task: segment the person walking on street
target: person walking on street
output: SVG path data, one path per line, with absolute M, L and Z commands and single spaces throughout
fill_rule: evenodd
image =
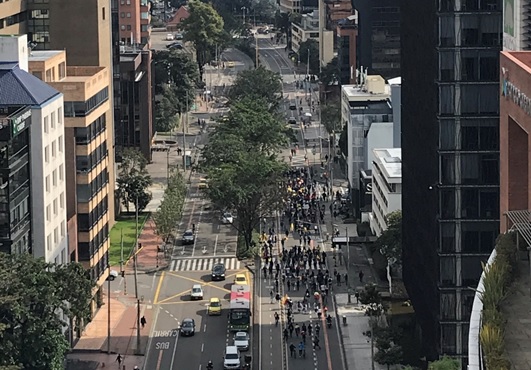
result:
M 300 328 L 298 324 L 296 324 L 295 327 L 295 333 L 297 337 L 299 336 L 300 332 Z
M 359 274 L 358 274 L 360 282 L 361 283 L 363 283 L 363 280 L 364 274 L 362 270 L 360 270 Z
M 290 351 L 290 357 L 295 358 L 296 358 L 296 347 L 292 342 L 289 347 Z
M 142 328 L 144 328 L 147 322 L 146 318 L 144 317 L 146 316 L 142 316 L 140 320 L 140 321 Z
M 270 304 L 274 303 L 273 302 L 274 297 L 274 293 L 272 289 L 270 292 Z
M 320 341 L 318 337 L 316 336 L 313 341 L 314 349 L 318 349 L 320 350 L 321 348 L 319 342 L 320 344 Z
M 116 360 L 117 363 L 118 361 L 119 368 L 122 362 L 122 356 L 119 354 L 118 354 Z
M 341 286 L 341 274 L 338 273 L 336 276 L 337 284 L 337 286 Z

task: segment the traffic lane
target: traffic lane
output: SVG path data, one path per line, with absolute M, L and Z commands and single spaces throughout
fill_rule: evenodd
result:
M 237 235 L 237 231 L 232 225 L 222 223 L 222 212 L 211 208 L 208 209 L 203 211 L 203 215 L 197 237 L 196 250 L 196 255 L 209 256 L 230 256 L 234 255 L 236 251 Z M 208 207 L 210 207 L 210 202 Z
M 203 283 L 204 300 L 192 302 L 186 302 L 178 305 L 181 310 L 181 320 L 186 317 L 193 318 L 196 322 L 196 333 L 193 337 L 181 338 L 178 344 L 176 354 L 176 358 L 181 360 L 180 364 L 182 369 L 182 361 L 186 358 L 186 369 L 199 369 L 200 364 L 204 369 L 209 359 L 216 363 L 215 359 L 221 361 L 222 356 L 227 338 L 227 316 L 224 314 L 228 305 L 229 292 L 226 286 L 230 286 L 229 281 L 211 282 L 209 272 L 183 272 L 180 274 L 184 279 L 181 280 L 192 279 Z M 207 315 L 208 303 L 213 296 L 221 299 L 223 308 L 222 315 L 218 317 L 212 317 Z M 185 282 L 180 288 L 185 288 Z
M 153 324 L 151 336 L 145 361 L 145 368 L 156 370 L 170 369 L 172 365 L 172 362 L 175 362 L 175 356 L 177 345 L 179 338 L 179 322 L 167 312 L 159 308 Z
M 275 327 L 274 313 L 277 312 L 280 316 L 280 308 L 278 302 L 271 303 L 269 293 L 273 288 L 273 281 L 270 279 L 264 279 L 261 274 L 259 285 L 259 291 L 256 296 L 260 307 L 260 318 L 258 326 L 260 340 L 259 344 L 260 348 L 260 358 L 259 360 L 261 369 L 281 369 L 283 362 L 282 357 L 283 353 L 282 348 L 283 344 L 282 339 L 282 330 L 281 325 Z

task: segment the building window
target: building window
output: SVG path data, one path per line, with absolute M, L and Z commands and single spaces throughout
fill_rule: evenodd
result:
M 63 221 L 61 223 L 61 237 L 65 237 L 66 233 L 66 223 L 67 222 Z
M 451 355 L 456 353 L 456 324 L 442 324 L 441 327 L 441 352 L 447 354 Z
M 64 179 L 64 167 L 62 163 L 59 167 L 59 177 L 60 181 L 63 181 Z
M 455 292 L 441 292 L 441 303 L 440 307 L 442 320 L 455 320 L 456 316 L 456 296 Z
M 131 18 L 131 13 L 129 12 L 127 12 L 127 18 Z
M 52 237 L 50 233 L 48 236 L 47 234 L 47 242 L 46 240 L 47 250 L 50 251 L 51 251 L 52 247 Z
M 64 193 L 63 191 L 60 195 L 59 199 L 60 201 L 60 208 L 63 209 L 65 208 L 65 198 Z
M 456 262 L 455 257 L 440 257 L 440 282 L 442 286 L 456 286 L 456 265 L 455 267 Z
M 47 206 L 46 207 L 46 220 L 48 223 L 51 219 L 51 206 L 49 205 Z
M 62 153 L 64 148 L 63 143 L 63 137 L 62 135 L 58 138 L 57 143 L 58 141 L 58 148 L 60 153 Z
M 58 109 L 58 122 L 61 126 L 63 123 L 63 108 L 61 107 L 59 108 Z
M 121 30 L 124 31 L 126 30 L 126 26 L 125 25 L 121 25 Z
M 58 212 L 58 203 L 57 199 L 54 199 L 53 202 L 53 211 L 54 217 L 57 216 Z
M 54 230 L 54 244 L 57 244 L 59 241 L 59 229 L 57 226 Z
M 74 102 L 72 101 L 64 103 L 64 115 L 67 117 L 83 117 L 89 114 L 94 110 L 104 103 L 108 101 L 109 95 L 109 88 L 105 87 L 93 96 L 88 99 L 88 100 L 80 102 Z
M 52 183 L 54 187 L 57 186 L 57 170 L 53 170 L 52 175 Z
M 148 18 L 149 20 L 149 13 L 147 12 L 142 12 L 141 15 L 141 19 L 147 20 Z
M 45 117 L 44 118 L 44 123 L 43 125 L 45 134 L 46 133 L 48 133 L 49 117 L 47 116 Z
M 50 175 L 49 175 L 47 176 L 46 176 L 45 180 L 45 184 L 46 192 L 50 192 Z
M 149 25 L 145 24 L 144 24 L 142 25 L 141 26 L 141 32 L 148 32 L 149 30 Z
M 56 141 L 53 141 L 51 145 L 52 158 L 55 158 L 56 156 Z
M 131 5 L 131 1 L 130 0 L 126 0 L 126 4 L 129 5 Z
M 105 7 L 102 7 L 102 20 L 105 20 L 106 18 L 106 11 Z
M 129 31 L 133 30 L 132 29 L 131 25 L 127 25 L 127 30 Z
M 50 121 L 51 129 L 55 129 L 56 119 L 56 117 L 55 112 L 51 112 L 51 116 Z
M 121 12 L 120 15 L 121 18 L 125 18 L 125 12 Z

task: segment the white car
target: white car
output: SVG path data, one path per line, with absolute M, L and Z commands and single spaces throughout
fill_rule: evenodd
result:
M 169 33 L 166 36 L 166 40 L 169 41 L 173 41 L 175 38 L 173 34 Z
M 223 365 L 224 369 L 240 369 L 241 367 L 241 361 L 239 352 L 237 347 L 235 346 L 227 346 L 225 352 L 223 361 Z
M 234 345 L 241 351 L 247 351 L 249 348 L 249 334 L 246 332 L 236 332 L 234 336 Z
M 233 222 L 233 217 L 231 213 L 229 212 L 224 212 L 222 216 L 221 220 L 223 224 L 232 224 Z
M 194 284 L 191 290 L 191 300 L 202 300 L 203 298 L 203 290 L 200 284 Z

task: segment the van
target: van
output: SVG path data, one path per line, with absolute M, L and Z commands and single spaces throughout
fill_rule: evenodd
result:
M 240 369 L 241 367 L 241 363 L 240 354 L 238 350 L 237 346 L 227 346 L 225 352 L 223 362 L 224 369 Z

